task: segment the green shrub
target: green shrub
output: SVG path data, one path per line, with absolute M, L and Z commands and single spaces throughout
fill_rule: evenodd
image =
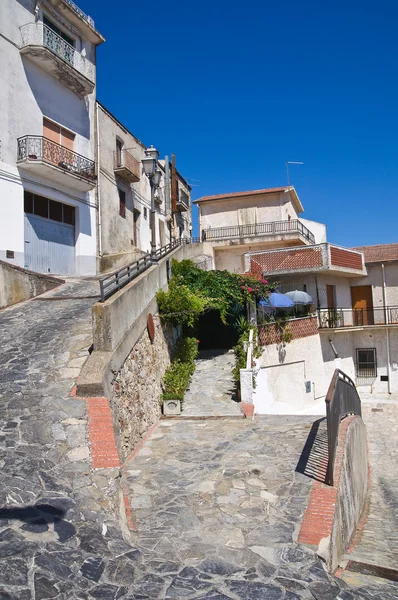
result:
M 193 363 L 196 358 L 198 354 L 198 343 L 195 337 L 184 337 L 179 343 L 177 347 L 176 354 L 175 358 L 180 361 L 184 363 Z
M 184 363 L 179 360 L 175 360 L 166 371 L 163 382 L 164 392 L 165 394 L 179 398 L 184 395 L 184 393 L 188 386 L 195 367 L 193 363 Z
M 159 311 L 163 319 L 168 321 L 175 325 L 186 325 L 191 328 L 204 311 L 207 305 L 207 300 L 199 294 L 192 291 L 186 285 L 180 284 L 174 281 L 170 281 L 169 288 L 167 292 L 163 290 L 159 290 L 156 295 Z

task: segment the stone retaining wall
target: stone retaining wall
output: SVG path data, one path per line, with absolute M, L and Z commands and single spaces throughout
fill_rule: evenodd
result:
M 170 326 L 162 325 L 159 318 L 155 318 L 155 336 L 152 344 L 146 328 L 114 379 L 111 403 L 119 453 L 122 463 L 128 457 L 151 426 L 158 421 L 161 411 L 159 400 L 162 391 L 161 382 L 165 372 L 171 361 L 179 335 L 179 330 Z

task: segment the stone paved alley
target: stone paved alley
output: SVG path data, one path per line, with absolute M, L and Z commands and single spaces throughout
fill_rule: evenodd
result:
M 232 369 L 235 363 L 235 356 L 232 350 L 214 351 L 201 351 L 195 363 L 195 369 L 190 386 L 184 397 L 183 416 L 237 416 L 243 418 L 243 414 L 237 401 L 236 384 L 232 374 Z
M 118 469 L 91 470 L 88 441 L 86 401 L 68 396 L 91 343 L 91 308 L 98 290 L 98 281 L 69 281 L 66 285 L 34 300 L 0 311 L 0 355 L 1 365 L 0 398 L 0 600 L 91 600 L 135 600 L 175 598 L 220 600 L 371 599 L 391 600 L 398 598 L 397 584 L 372 584 L 353 590 L 346 582 L 329 577 L 312 551 L 294 542 L 312 480 L 294 471 L 311 425 L 312 418 L 270 417 L 253 422 L 242 419 L 162 421 L 122 471 L 129 489 L 132 514 L 137 530 L 123 540 L 120 518 L 113 502 L 120 485 Z

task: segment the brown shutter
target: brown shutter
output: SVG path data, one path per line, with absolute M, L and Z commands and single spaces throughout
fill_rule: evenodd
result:
M 74 146 L 75 134 L 72 133 L 62 128 L 61 133 L 61 145 L 68 149 L 72 151 L 74 150 Z
M 48 120 L 49 119 L 44 118 L 43 121 L 43 136 L 48 139 L 59 144 L 61 143 L 61 135 L 60 137 L 61 128 L 57 125 Z

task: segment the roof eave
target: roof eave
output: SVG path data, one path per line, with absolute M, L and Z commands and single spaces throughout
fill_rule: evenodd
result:
M 302 204 L 294 187 L 295 186 L 291 186 L 287 188 L 286 189 L 284 193 L 288 193 L 291 195 L 292 199 L 298 213 L 304 212 L 304 208 Z

